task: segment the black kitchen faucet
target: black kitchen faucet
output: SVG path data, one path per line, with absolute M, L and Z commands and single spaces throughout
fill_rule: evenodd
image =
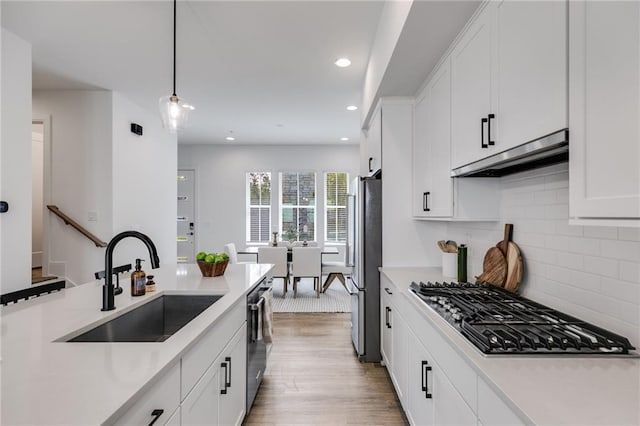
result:
M 150 256 L 151 265 L 153 269 L 159 268 L 159 260 L 156 248 L 151 239 L 146 235 L 136 231 L 124 231 L 113 237 L 107 246 L 105 254 L 105 283 L 102 288 L 103 292 L 102 311 L 107 311 L 115 309 L 114 298 L 113 272 L 112 259 L 114 249 L 118 242 L 127 237 L 133 237 L 139 239 L 147 246 Z

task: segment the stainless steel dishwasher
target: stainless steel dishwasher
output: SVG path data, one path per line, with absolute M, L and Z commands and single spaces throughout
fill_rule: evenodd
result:
M 272 290 L 266 279 L 247 295 L 247 396 L 246 401 L 247 407 L 246 411 L 248 415 L 254 401 L 263 377 L 267 362 L 267 348 L 263 336 L 262 328 L 264 299 L 261 297 L 264 292 Z

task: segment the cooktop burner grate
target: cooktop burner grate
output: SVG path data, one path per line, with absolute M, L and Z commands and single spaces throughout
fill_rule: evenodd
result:
M 613 333 L 538 303 L 490 285 L 467 283 L 421 283 L 412 283 L 411 288 L 421 299 L 455 327 L 468 339 L 484 353 L 489 354 L 628 354 L 630 350 L 635 349 L 625 337 Z

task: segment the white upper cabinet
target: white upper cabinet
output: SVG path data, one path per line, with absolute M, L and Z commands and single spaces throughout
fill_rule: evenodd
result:
M 452 83 L 452 101 L 451 133 L 453 153 L 452 166 L 456 167 L 467 164 L 488 155 L 488 116 L 492 110 L 492 103 L 491 90 L 494 71 L 492 67 L 493 30 L 495 15 L 494 5 L 489 3 L 464 33 L 451 53 Z
M 414 218 L 422 220 L 442 220 L 481 221 L 496 220 L 499 216 L 499 193 L 496 179 L 486 178 L 473 178 L 455 179 L 451 177 L 451 137 L 452 133 L 451 62 L 450 57 L 445 57 L 432 75 L 414 107 L 414 123 L 412 163 L 412 210 Z
M 451 217 L 453 211 L 451 167 L 450 155 L 451 143 L 451 73 L 450 64 L 447 59 L 440 67 L 428 84 L 423 97 L 416 103 L 414 111 L 413 166 L 413 194 L 412 198 L 414 216 L 421 217 Z
M 616 220 L 616 224 L 640 226 L 640 2 L 592 2 L 572 1 L 569 6 L 570 26 L 569 46 L 570 56 L 570 217 L 576 219 L 591 219 L 598 218 Z
M 497 78 L 495 124 L 497 128 L 497 137 L 495 143 L 496 153 L 565 128 L 568 124 L 567 69 L 567 3 L 562 1 L 502 1 L 496 4 L 497 21 L 497 56 L 496 60 Z
M 487 3 L 461 36 L 451 53 L 452 71 L 452 139 L 453 153 L 452 166 L 455 168 L 560 130 L 567 128 L 567 3 L 560 1 L 497 1 Z

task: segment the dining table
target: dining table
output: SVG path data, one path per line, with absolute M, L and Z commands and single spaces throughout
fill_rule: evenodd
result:
M 255 255 L 256 261 L 257 263 L 258 259 L 258 252 L 259 246 L 248 246 L 242 250 L 238 250 L 237 253 L 239 255 Z M 339 254 L 338 247 L 334 246 L 324 246 L 321 250 L 321 255 Z M 287 247 L 288 249 L 287 254 L 288 262 L 292 262 L 292 247 Z

